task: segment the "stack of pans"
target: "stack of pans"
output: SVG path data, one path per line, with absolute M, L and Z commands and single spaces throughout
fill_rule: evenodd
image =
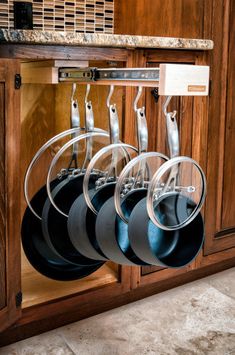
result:
M 161 153 L 147 152 L 148 134 L 144 107 L 136 108 L 143 89 L 139 86 L 134 106 L 136 116 L 138 148 L 124 143 L 120 142 L 117 107 L 110 102 L 114 87 L 110 87 L 107 103 L 109 118 L 109 133 L 94 127 L 92 104 L 87 101 L 90 88 L 88 84 L 85 100 L 85 128 L 80 128 L 80 122 L 77 102 L 74 98 L 75 85 L 71 100 L 71 110 L 72 128 L 55 136 L 41 147 L 31 162 L 26 173 L 24 185 L 25 196 L 28 206 L 25 211 L 22 223 L 22 244 L 28 260 L 37 271 L 50 278 L 57 280 L 75 280 L 91 274 L 109 260 L 124 265 L 155 265 L 174 268 L 184 266 L 193 260 L 201 249 L 204 238 L 204 225 L 200 210 L 204 202 L 206 191 L 206 181 L 203 171 L 195 161 L 188 157 L 179 156 L 179 138 L 175 112 L 166 112 L 171 97 L 167 97 L 163 110 L 165 115 L 170 155 L 170 159 Z M 32 168 L 48 147 L 63 138 L 73 136 L 55 155 L 48 169 L 46 184 L 30 199 L 28 195 L 28 186 Z M 72 159 L 66 168 L 57 170 L 58 162 L 68 151 Z M 94 142 L 97 138 L 110 142 L 93 154 Z M 79 142 L 85 142 L 86 149 L 81 163 L 79 163 Z

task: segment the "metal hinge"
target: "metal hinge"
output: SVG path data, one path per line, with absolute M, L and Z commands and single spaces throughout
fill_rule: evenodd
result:
M 21 306 L 22 302 L 22 298 L 23 296 L 21 291 L 17 293 L 15 297 L 16 305 L 17 308 Z
M 151 93 L 156 103 L 158 103 L 159 98 L 160 96 L 159 97 L 159 92 L 158 88 L 153 88 L 155 89 L 151 90 Z
M 22 84 L 22 78 L 20 74 L 15 74 L 15 89 L 20 89 L 20 88 Z

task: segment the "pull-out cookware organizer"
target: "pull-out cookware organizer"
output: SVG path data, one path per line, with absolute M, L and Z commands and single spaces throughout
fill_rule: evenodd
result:
M 159 68 L 136 68 L 132 69 L 122 68 L 58 68 L 58 82 L 71 82 L 73 86 L 71 101 L 71 129 L 61 133 L 44 144 L 33 159 L 26 173 L 25 182 L 25 195 L 28 206 L 25 212 L 22 224 L 22 244 L 27 257 L 36 270 L 48 277 L 59 280 L 73 280 L 87 276 L 99 268 L 108 260 L 125 265 L 155 265 L 167 267 L 179 267 L 184 266 L 193 260 L 201 249 L 204 238 L 204 225 L 200 211 L 205 199 L 206 189 L 206 179 L 201 167 L 191 158 L 179 155 L 179 136 L 176 118 L 177 111 L 168 112 L 167 108 L 172 96 L 208 96 L 209 66 L 169 64 L 161 64 Z M 147 148 L 148 134 L 144 107 L 138 107 L 138 102 L 142 92 L 142 87 L 155 87 L 155 94 L 167 96 L 163 109 L 166 125 L 169 157 L 157 152 L 149 152 Z M 119 138 L 118 113 L 115 103 L 111 104 L 114 85 L 139 87 L 133 106 L 136 117 L 138 148 L 121 142 Z M 66 136 L 71 136 L 71 140 L 64 145 L 55 155 L 48 170 L 47 183 L 30 199 L 28 195 L 28 181 L 35 162 L 51 144 Z M 107 101 L 107 109 L 109 117 L 109 132 L 96 128 L 94 122 L 92 104 L 88 99 L 90 85 L 109 85 L 110 89 Z M 88 85 L 85 100 L 85 128 L 80 127 L 78 104 L 74 97 L 76 83 Z M 56 171 L 57 163 L 64 153 L 72 150 L 71 164 L 65 169 Z M 105 146 L 93 154 L 92 148 L 95 140 L 102 137 L 105 141 Z M 79 150 L 78 146 L 81 141 L 85 142 L 85 160 L 79 165 Z

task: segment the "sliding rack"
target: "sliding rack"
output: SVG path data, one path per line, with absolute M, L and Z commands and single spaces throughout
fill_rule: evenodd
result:
M 125 86 L 131 85 L 132 86 L 141 85 L 153 87 L 159 86 L 160 68 L 127 68 L 129 69 L 121 68 L 107 68 L 103 69 L 97 68 L 59 68 L 59 82 L 78 82 L 91 83 L 101 85 L 106 85 L 113 84 Z
M 58 82 L 72 82 L 87 83 L 99 85 L 109 85 L 132 86 L 159 87 L 159 95 L 190 96 L 208 96 L 209 72 L 209 67 L 207 66 L 176 64 L 160 64 L 159 68 L 65 68 L 59 68 L 58 73 Z

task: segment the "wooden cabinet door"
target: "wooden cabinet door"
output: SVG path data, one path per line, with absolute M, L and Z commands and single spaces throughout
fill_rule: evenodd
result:
M 212 54 L 211 67 L 212 88 L 211 92 L 209 113 L 208 136 L 207 178 L 208 182 L 208 190 L 205 213 L 206 223 L 206 239 L 204 251 L 206 255 L 233 247 L 235 247 L 235 95 L 234 91 L 235 73 L 235 0 L 225 1 L 214 1 L 214 15 L 212 23 L 212 38 L 215 43 L 214 49 Z M 217 21 L 220 16 L 222 21 Z
M 19 145 L 20 141 L 20 90 L 15 90 L 15 74 L 19 73 L 19 62 L 11 60 L 0 60 L 0 332 L 7 328 L 17 320 L 21 313 L 21 291 L 20 280 L 21 276 L 20 263 L 20 201 L 19 197 L 20 191 L 19 167 L 20 153 Z

